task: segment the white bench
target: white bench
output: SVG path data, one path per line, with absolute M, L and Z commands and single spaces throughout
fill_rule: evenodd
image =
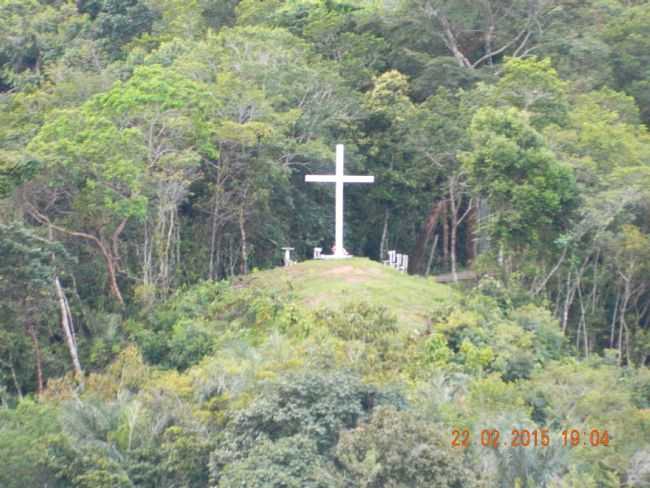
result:
M 388 260 L 384 260 L 383 263 L 384 265 L 393 267 L 395 266 L 396 256 L 396 251 L 394 250 L 389 250 L 388 253 Z
M 390 250 L 388 253 L 388 260 L 383 261 L 384 265 L 393 267 L 395 269 L 401 272 L 408 272 L 408 261 L 409 259 L 407 254 L 398 253 L 394 250 Z
M 402 260 L 401 267 L 398 269 L 402 272 L 407 272 L 408 270 L 408 255 L 404 254 L 403 256 L 402 254 Z

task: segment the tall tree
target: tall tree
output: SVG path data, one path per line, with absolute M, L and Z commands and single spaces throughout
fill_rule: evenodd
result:
M 485 108 L 478 111 L 472 120 L 470 132 L 474 150 L 464 157 L 464 162 L 475 189 L 489 200 L 491 215 L 487 226 L 492 237 L 503 252 L 513 252 L 520 254 L 525 250 L 542 252 L 548 242 L 552 242 L 569 222 L 570 213 L 576 202 L 575 180 L 571 169 L 560 163 L 545 145 L 542 136 L 529 125 L 525 116 L 515 109 L 499 110 Z

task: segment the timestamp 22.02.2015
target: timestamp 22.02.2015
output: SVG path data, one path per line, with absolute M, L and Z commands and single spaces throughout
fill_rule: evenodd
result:
M 580 447 L 608 447 L 610 443 L 610 437 L 607 430 L 594 428 L 590 429 L 566 429 L 559 432 L 553 432 L 545 428 L 536 429 L 514 428 L 509 431 L 503 432 L 499 429 L 482 429 L 473 434 L 469 429 L 453 428 L 451 432 L 451 446 L 455 448 L 467 448 L 473 445 L 494 448 L 505 447 L 544 448 L 548 447 L 553 443 L 558 443 L 563 447 L 575 448 Z

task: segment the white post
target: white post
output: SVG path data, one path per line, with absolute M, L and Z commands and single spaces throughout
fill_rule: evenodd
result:
M 294 251 L 294 248 L 290 247 L 283 247 L 284 253 L 284 266 L 286 267 L 291 265 L 292 263 L 290 254 L 293 249 Z

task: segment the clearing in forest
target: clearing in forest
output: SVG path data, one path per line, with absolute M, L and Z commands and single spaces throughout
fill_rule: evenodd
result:
M 453 288 L 436 282 L 433 277 L 410 276 L 365 258 L 353 258 L 341 260 L 315 260 L 298 263 L 288 267 L 256 272 L 241 278 L 240 284 L 245 286 L 262 287 L 284 294 L 291 294 L 309 308 L 318 308 L 322 307 L 339 308 L 349 302 L 366 302 L 373 305 L 382 305 L 397 316 L 399 324 L 404 328 L 419 329 L 428 325 L 435 302 L 446 301 L 457 292 Z

